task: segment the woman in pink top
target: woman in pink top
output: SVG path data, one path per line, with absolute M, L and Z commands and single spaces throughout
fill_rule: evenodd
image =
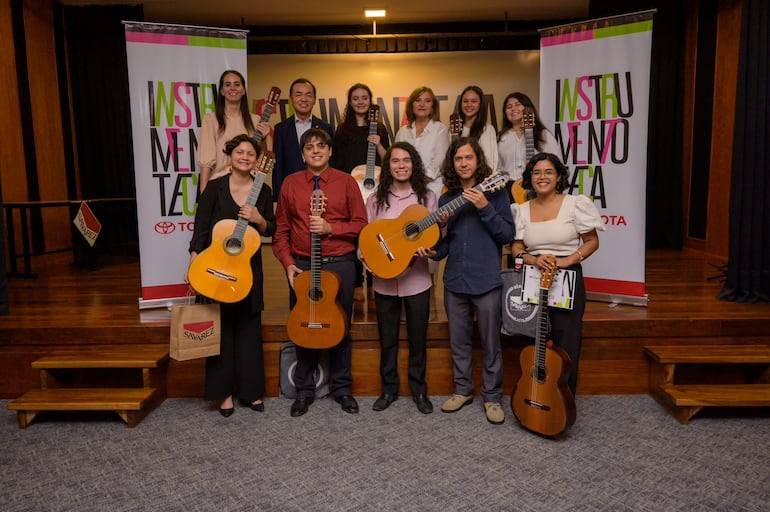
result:
M 434 410 L 428 397 L 425 379 L 426 365 L 426 335 L 430 311 L 430 291 L 432 282 L 428 267 L 428 261 L 424 258 L 416 257 L 413 262 L 402 274 L 392 279 L 373 278 L 378 326 L 381 344 L 380 370 L 382 381 L 382 393 L 373 405 L 373 410 L 382 411 L 398 398 L 399 388 L 398 361 L 398 340 L 402 303 L 404 307 L 409 344 L 408 377 L 410 391 L 419 411 L 427 415 Z M 415 147 L 406 142 L 396 142 L 387 151 L 382 160 L 381 180 L 376 192 L 367 199 L 366 208 L 369 222 L 380 219 L 395 219 L 410 205 L 421 204 L 431 211 L 436 209 L 437 202 L 434 193 L 428 189 L 426 173 L 420 156 Z

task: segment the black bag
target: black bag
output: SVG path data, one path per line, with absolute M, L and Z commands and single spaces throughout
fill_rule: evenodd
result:
M 296 388 L 294 382 L 294 375 L 297 360 L 296 353 L 296 346 L 292 341 L 282 343 L 280 350 L 279 369 L 279 390 L 281 395 L 287 398 L 296 399 Z M 314 374 L 316 385 L 315 398 L 321 398 L 329 395 L 329 357 L 328 350 L 323 350 Z
M 507 335 L 521 335 L 533 338 L 536 336 L 538 306 L 521 300 L 523 273 L 510 269 L 501 270 L 501 275 L 503 282 L 501 302 L 502 310 L 501 314 L 502 320 L 501 333 Z

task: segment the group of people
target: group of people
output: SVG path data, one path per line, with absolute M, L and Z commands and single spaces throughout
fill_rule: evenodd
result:
M 575 392 L 585 296 L 579 264 L 599 247 L 596 231 L 604 228 L 594 205 L 588 197 L 564 195 L 569 173 L 558 157 L 558 146 L 538 118 L 532 101 L 522 93 L 509 94 L 503 105 L 504 123 L 500 134 L 487 121 L 487 99 L 479 86 L 468 86 L 461 94 L 457 109 L 464 128 L 453 135 L 440 120 L 438 101 L 430 87 L 419 87 L 410 94 L 406 106 L 407 124 L 398 131 L 392 144 L 381 122 L 373 131 L 368 114 L 374 98 L 369 86 L 358 83 L 349 88 L 344 116 L 336 130 L 312 114 L 317 90 L 309 80 L 299 77 L 288 90 L 294 114 L 274 127 L 273 150 L 276 156 L 271 188 L 265 185 L 253 207 L 245 203 L 257 157 L 265 147 L 263 136 L 271 129 L 248 112 L 244 76 L 229 69 L 220 78 L 216 111 L 205 116 L 199 144 L 200 194 L 190 251 L 192 260 L 211 243 L 211 232 L 217 220 L 243 218 L 263 236 L 272 236 L 272 252 L 284 267 L 290 289 L 290 309 L 298 303 L 294 290 L 295 277 L 310 268 L 312 235 L 320 239 L 322 268 L 338 275 L 340 286 L 337 298 L 348 319 L 352 317 L 354 290 L 361 280 L 362 255 L 357 251 L 359 234 L 369 221 L 397 218 L 408 206 L 419 204 L 437 214 L 442 237 L 434 247 L 419 247 L 406 271 L 391 280 L 373 276 L 372 283 L 381 348 L 380 369 L 382 389 L 371 409 L 385 411 L 399 397 L 398 350 L 399 323 L 405 318 L 409 344 L 408 385 L 417 409 L 426 415 L 434 411 L 426 385 L 426 338 L 436 263 L 445 258 L 444 301 L 448 320 L 455 392 L 441 407 L 442 412 L 456 412 L 473 401 L 473 325 L 476 320 L 483 350 L 481 396 L 487 421 L 498 425 L 506 420 L 502 405 L 501 292 L 502 248 L 507 247 L 526 263 L 545 269 L 553 266 L 577 270 L 579 277 L 574 309 L 551 314 L 551 339 L 573 358 L 568 386 Z M 265 380 L 261 338 L 262 284 L 262 255 L 259 249 L 251 260 L 254 279 L 251 294 L 236 304 L 222 304 L 222 337 L 220 355 L 206 359 L 206 399 L 219 402 L 220 413 L 226 417 L 234 412 L 234 397 L 253 410 L 264 411 Z M 360 411 L 352 392 L 351 341 L 348 322 L 343 340 L 329 351 L 331 395 L 347 413 Z M 320 351 L 298 346 L 294 380 L 297 394 L 290 410 L 291 416 L 303 416 L 315 399 L 314 374 Z M 478 186 L 496 171 L 506 174 L 509 182 L 520 178 L 535 197 L 522 205 L 513 204 L 508 189 L 486 190 Z M 378 187 L 366 199 L 351 172 L 371 155 L 371 147 L 381 171 Z M 525 107 L 535 114 L 535 142 L 538 154 L 526 161 L 522 117 Z M 323 214 L 311 210 L 310 197 L 319 188 L 327 197 Z M 459 208 L 441 208 L 461 197 Z

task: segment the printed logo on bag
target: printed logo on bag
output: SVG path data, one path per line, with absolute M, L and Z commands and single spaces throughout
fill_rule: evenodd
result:
M 196 341 L 202 341 L 207 339 L 215 334 L 214 321 L 210 321 L 187 323 L 183 324 L 183 334 L 184 338 Z
M 533 307 L 530 303 L 522 301 L 521 296 L 521 288 L 520 284 L 515 284 L 514 286 L 510 287 L 505 295 L 505 304 L 503 309 L 509 318 L 515 322 L 522 323 L 526 323 L 532 320 L 537 313 L 537 308 Z M 519 316 L 516 316 L 517 312 Z

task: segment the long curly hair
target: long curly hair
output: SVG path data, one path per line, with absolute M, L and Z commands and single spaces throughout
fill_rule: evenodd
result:
M 407 152 L 412 162 L 412 174 L 409 180 L 412 188 L 416 194 L 420 204 L 426 205 L 428 189 L 427 186 L 427 177 L 423 162 L 417 149 L 411 144 L 407 142 L 395 142 L 386 152 L 382 160 L 382 166 L 379 185 L 375 191 L 377 211 L 390 207 L 388 197 L 394 180 L 390 171 L 390 160 L 393 150 L 400 149 Z
M 226 102 L 222 92 L 224 85 L 225 75 L 232 74 L 238 76 L 245 91 L 246 83 L 245 79 L 241 73 L 235 70 L 225 70 L 221 75 L 219 81 L 219 87 L 215 104 L 215 114 L 219 128 L 218 130 L 220 134 L 224 133 L 226 127 L 225 104 Z M 244 126 L 247 133 L 252 136 L 255 134 L 255 128 L 251 118 L 248 102 L 248 98 L 246 92 L 241 98 L 240 103 L 240 111 Z
M 463 189 L 459 176 L 455 170 L 454 165 L 454 158 L 457 152 L 462 146 L 469 145 L 476 155 L 478 165 L 473 177 L 477 185 L 493 173 L 493 170 L 488 165 L 482 149 L 476 139 L 472 137 L 459 137 L 451 143 L 441 167 L 441 171 L 448 193 L 455 194 Z
M 462 109 L 462 98 L 467 92 L 471 91 L 478 95 L 480 99 L 480 104 L 479 111 L 469 131 L 469 136 L 478 139 L 482 134 L 487 123 L 488 111 L 488 104 L 487 99 L 482 89 L 476 85 L 470 85 L 463 90 L 456 106 L 455 112 L 459 114 L 464 125 L 466 117 Z
M 512 124 L 508 119 L 506 115 L 506 105 L 511 98 L 515 98 L 523 106 L 531 110 L 534 116 L 533 137 L 537 146 L 545 143 L 545 133 L 547 129 L 541 120 L 534 104 L 530 98 L 526 94 L 519 92 L 515 92 L 508 95 L 503 102 L 502 107 L 502 125 L 498 135 L 498 140 L 509 130 L 513 128 Z
M 569 187 L 569 172 L 565 166 L 556 155 L 549 153 L 538 153 L 529 160 L 522 175 L 522 186 L 525 190 L 532 191 L 534 190 L 532 183 L 532 171 L 537 163 L 544 160 L 548 160 L 554 167 L 558 175 L 558 180 L 556 184 L 556 189 L 557 193 L 561 193 Z

